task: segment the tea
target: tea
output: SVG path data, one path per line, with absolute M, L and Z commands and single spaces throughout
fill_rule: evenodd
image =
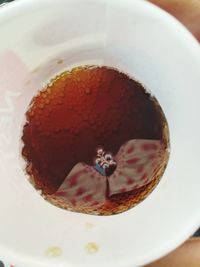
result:
M 27 163 L 26 171 L 30 177 L 36 189 L 40 189 L 47 200 L 58 206 L 75 211 L 96 214 L 112 214 L 124 211 L 138 203 L 150 193 L 158 182 L 164 171 L 168 158 L 168 150 L 169 142 L 167 122 L 160 106 L 155 98 L 150 95 L 141 84 L 118 70 L 104 66 L 83 66 L 65 72 L 55 78 L 33 98 L 26 114 L 26 122 L 24 126 L 22 139 L 24 144 L 22 154 Z

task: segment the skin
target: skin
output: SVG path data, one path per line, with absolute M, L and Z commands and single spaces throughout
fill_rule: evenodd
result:
M 174 16 L 187 27 L 196 38 L 200 41 L 200 0 L 151 0 L 149 1 L 155 4 L 168 12 Z
M 199 267 L 200 265 L 200 238 L 192 238 L 186 242 L 181 246 L 177 249 L 168 255 L 158 260 L 157 261 L 146 266 L 144 267 Z
M 148 0 L 165 10 L 174 16 L 188 28 L 188 29 L 197 39 L 200 43 L 200 0 Z M 192 238 L 184 243 L 184 244 L 168 255 L 146 266 L 147 267 L 196 267 L 200 266 L 200 238 Z

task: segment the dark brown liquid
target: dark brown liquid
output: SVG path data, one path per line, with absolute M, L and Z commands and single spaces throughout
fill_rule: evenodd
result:
M 27 171 L 34 181 L 36 188 L 41 189 L 46 194 L 51 194 L 55 193 L 71 170 L 77 163 L 82 162 L 92 166 L 96 149 L 100 145 L 115 155 L 123 144 L 130 139 L 146 139 L 161 140 L 166 146 L 166 141 L 164 135 L 164 128 L 166 122 L 162 112 L 156 100 L 151 97 L 146 91 L 141 84 L 116 70 L 106 67 L 82 67 L 74 69 L 59 76 L 49 85 L 34 97 L 26 114 L 26 124 L 24 125 L 22 138 L 24 145 L 22 153 L 27 162 Z

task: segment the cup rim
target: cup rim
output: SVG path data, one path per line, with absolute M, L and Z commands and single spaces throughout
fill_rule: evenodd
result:
M 153 13 L 157 13 L 157 17 L 160 19 L 182 38 L 183 42 L 187 42 L 188 46 L 190 46 L 194 55 L 194 58 L 200 62 L 200 55 L 198 58 L 199 48 L 199 44 L 197 40 L 193 36 L 184 26 L 173 17 L 158 7 L 148 2 L 144 1 L 140 1 L 136 2 L 136 1 L 132 3 L 133 6 L 137 4 L 145 6 Z M 165 255 L 177 247 L 183 242 L 194 232 L 198 229 L 200 222 L 200 214 L 195 218 L 191 219 L 191 223 L 189 227 L 184 231 L 183 231 L 181 236 L 177 237 L 174 240 L 173 246 L 170 242 L 162 246 L 153 251 L 150 256 L 144 258 L 143 262 L 133 263 L 139 265 L 143 265 L 148 263 L 152 261 Z M 35 267 L 36 262 L 38 266 L 48 266 L 33 260 L 32 258 L 24 257 L 24 255 L 20 255 L 1 246 L 2 256 L 8 261 L 12 260 L 21 266 L 26 266 Z M 15 11 L 16 9 L 21 7 L 29 9 L 34 1 L 34 4 L 40 3 L 40 0 L 18 0 L 11 3 L 9 3 L 0 7 L 0 15 L 4 16 L 6 13 L 10 13 L 10 17 L 13 10 Z M 125 266 L 131 266 L 131 262 L 127 261 Z M 50 263 L 56 267 L 57 263 Z

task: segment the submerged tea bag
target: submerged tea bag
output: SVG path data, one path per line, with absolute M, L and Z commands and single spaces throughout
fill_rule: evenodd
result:
M 120 194 L 135 190 L 151 182 L 160 167 L 163 148 L 161 142 L 157 140 L 143 140 L 138 139 L 134 140 L 131 140 L 122 145 L 115 157 L 116 168 L 111 175 L 103 175 L 106 173 L 102 173 L 94 166 L 90 166 L 83 163 L 79 163 L 73 167 L 73 168 L 60 187 L 54 195 L 56 197 L 61 197 L 68 202 L 69 202 L 74 206 L 98 207 L 103 205 L 108 201 L 110 197 L 116 194 Z

